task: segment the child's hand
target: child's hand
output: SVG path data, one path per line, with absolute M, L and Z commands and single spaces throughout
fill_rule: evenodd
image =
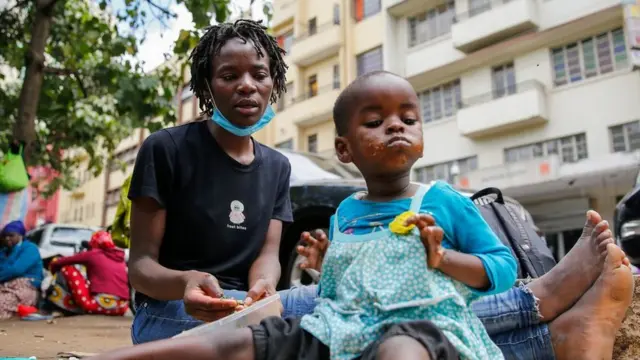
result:
M 441 245 L 444 234 L 442 228 L 435 226 L 435 221 L 432 216 L 425 214 L 419 214 L 411 217 L 406 221 L 406 225 L 414 225 L 419 229 L 422 242 L 427 252 L 427 263 L 430 268 L 437 269 L 439 268 L 444 257 L 445 251 Z
M 327 237 L 323 230 L 316 230 L 313 237 L 309 232 L 303 232 L 301 235 L 301 242 L 305 245 L 301 245 L 296 248 L 299 255 L 305 257 L 305 260 L 298 266 L 302 269 L 313 269 L 320 272 L 324 256 L 328 247 L 329 242 Z

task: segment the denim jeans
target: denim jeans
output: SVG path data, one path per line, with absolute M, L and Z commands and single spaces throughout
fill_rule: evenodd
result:
M 182 300 L 162 301 L 148 299 L 139 304 L 134 319 L 131 330 L 132 343 L 137 344 L 169 338 L 202 324 L 202 322 L 193 318 L 186 313 Z M 316 303 L 317 290 L 315 286 L 286 289 L 279 292 L 284 310 L 282 317 L 301 317 L 306 314 L 312 313 Z M 235 299 L 244 300 L 247 292 L 232 290 L 225 290 L 224 295 Z
M 555 360 L 550 333 L 546 324 L 542 323 L 537 307 L 537 301 L 528 288 L 521 286 L 500 294 L 483 297 L 472 304 L 472 309 L 482 322 L 491 338 L 501 350 L 507 360 Z M 169 338 L 203 323 L 186 315 L 182 300 L 170 301 L 146 300 L 138 307 L 132 327 L 132 339 L 134 344 Z M 308 286 L 279 291 L 284 309 L 283 317 L 299 317 L 313 311 L 317 294 L 317 286 Z M 225 295 L 238 299 L 244 299 L 247 293 L 238 291 L 225 291 Z

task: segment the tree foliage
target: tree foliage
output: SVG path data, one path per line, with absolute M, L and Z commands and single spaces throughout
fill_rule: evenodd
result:
M 28 164 L 48 166 L 60 174 L 48 189 L 51 193 L 61 186 L 70 190 L 77 183 L 71 173 L 86 161 L 84 156 L 69 156 L 76 149 L 83 149 L 89 160 L 89 170 L 99 174 L 119 142 L 135 128 L 145 127 L 153 130 L 175 122 L 176 93 L 182 86 L 181 70 L 187 53 L 197 39 L 192 33 L 176 42 L 174 61 L 149 73 L 144 72 L 141 65 L 134 61 L 144 38 L 138 35 L 153 21 L 165 22 L 175 16 L 169 6 L 158 4 L 150 0 L 124 0 L 124 7 L 115 14 L 109 11 L 112 5 L 109 0 L 15 0 L 0 11 L 0 149 L 6 151 L 10 141 L 18 140 L 26 144 Z M 229 16 L 229 0 L 177 0 L 192 13 L 196 29 L 205 27 L 215 20 L 221 22 Z

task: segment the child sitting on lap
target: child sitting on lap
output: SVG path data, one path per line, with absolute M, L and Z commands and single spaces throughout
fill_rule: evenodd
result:
M 328 359 L 475 359 L 492 360 L 503 359 L 501 352 L 491 341 L 479 319 L 472 312 L 468 304 L 479 296 L 501 292 L 511 288 L 516 278 L 516 263 L 509 249 L 503 245 L 484 221 L 471 201 L 443 182 L 437 182 L 430 187 L 410 183 L 410 169 L 423 154 L 423 139 L 419 100 L 410 84 L 401 77 L 385 72 L 374 72 L 358 78 L 341 93 L 334 107 L 334 118 L 338 134 L 335 145 L 339 159 L 344 163 L 354 162 L 367 182 L 367 192 L 353 195 L 343 201 L 332 219 L 331 242 L 323 263 L 318 304 L 312 314 L 299 319 L 267 318 L 258 325 L 229 334 L 169 340 L 149 347 L 114 353 L 105 358 L 130 359 L 149 356 L 156 359 L 174 356 L 193 359 Z

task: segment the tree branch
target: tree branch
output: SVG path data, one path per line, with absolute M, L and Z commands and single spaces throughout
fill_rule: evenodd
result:
M 84 97 L 87 98 L 88 94 L 78 72 L 73 70 L 61 68 L 45 67 L 44 70 L 45 74 L 50 74 L 62 76 L 72 76 L 76 81 L 82 92 Z
M 163 7 L 157 4 L 151 0 L 146 0 L 147 3 L 151 6 L 159 10 L 166 15 L 170 17 L 175 17 L 178 16 L 174 13 L 173 13 L 166 8 Z
M 61 68 L 49 67 L 45 67 L 44 69 L 44 73 L 47 74 L 59 75 L 68 76 L 73 75 L 75 72 L 73 70 Z

